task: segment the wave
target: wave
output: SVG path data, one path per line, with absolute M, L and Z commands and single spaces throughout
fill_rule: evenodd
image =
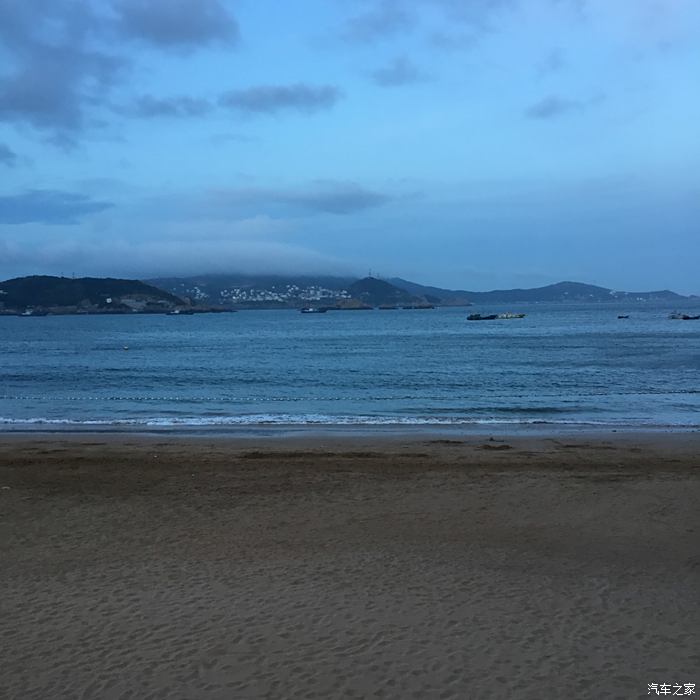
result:
M 343 394 L 339 395 L 305 395 L 301 394 L 272 396 L 223 394 L 215 395 L 139 394 L 46 394 L 36 393 L 0 394 L 0 400 L 11 401 L 91 402 L 157 403 L 162 402 L 201 404 L 201 403 L 284 403 L 362 401 L 367 402 L 414 401 L 418 399 L 424 402 L 459 401 L 478 401 L 478 396 L 451 392 L 447 394 L 427 394 L 405 393 L 374 395 Z M 645 388 L 637 390 L 580 391 L 570 396 L 580 401 L 598 397 L 613 398 L 623 396 L 679 396 L 700 394 L 700 389 L 688 388 Z M 505 406 L 493 409 L 502 412 L 532 411 L 554 411 L 577 410 L 558 405 L 524 407 L 514 406 Z M 542 400 L 561 399 L 562 393 L 538 392 L 535 397 Z M 524 394 L 517 393 L 507 396 L 511 399 L 521 399 Z
M 628 419 L 623 420 L 551 419 L 487 417 L 483 418 L 471 417 L 417 416 L 405 417 L 397 416 L 335 415 L 313 414 L 294 415 L 288 414 L 248 414 L 250 415 L 194 417 L 169 417 L 161 416 L 121 419 L 74 419 L 41 417 L 23 418 L 0 417 L 0 427 L 11 428 L 46 426 L 69 429 L 87 427 L 150 429 L 165 428 L 208 428 L 246 426 L 415 426 L 544 425 L 608 427 L 622 426 L 691 428 L 699 428 L 699 424 L 677 423 L 661 423 L 657 421 Z

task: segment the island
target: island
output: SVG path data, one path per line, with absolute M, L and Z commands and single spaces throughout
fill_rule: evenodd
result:
M 223 307 L 192 303 L 169 292 L 137 280 L 106 278 L 72 278 L 49 276 L 27 276 L 0 282 L 0 315 L 42 316 L 49 315 L 94 314 L 188 314 L 224 311 Z

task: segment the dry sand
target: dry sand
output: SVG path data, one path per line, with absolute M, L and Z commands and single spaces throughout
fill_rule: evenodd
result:
M 3 698 L 189 698 L 647 698 L 647 683 L 700 683 L 700 433 L 660 435 L 519 436 L 500 442 L 477 436 L 314 437 L 293 439 L 178 438 L 174 437 L 9 435 L 0 438 L 0 583 L 2 587 L 0 694 Z

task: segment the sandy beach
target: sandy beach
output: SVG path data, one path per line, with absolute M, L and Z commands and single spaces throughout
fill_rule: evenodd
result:
M 641 433 L 441 435 L 422 432 L 415 435 L 302 435 L 295 438 L 105 434 L 6 434 L 0 437 L 0 546 L 2 597 L 0 696 L 10 698 L 453 698 L 646 698 L 648 683 L 700 683 L 700 433 Z

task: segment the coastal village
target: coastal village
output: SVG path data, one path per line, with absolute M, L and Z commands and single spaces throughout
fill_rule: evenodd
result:
M 270 302 L 274 303 L 293 304 L 298 301 L 308 302 L 335 303 L 337 299 L 351 299 L 350 293 L 344 289 L 332 289 L 321 286 L 312 285 L 301 287 L 295 284 L 274 285 L 270 288 L 252 286 L 248 287 L 235 287 L 220 290 L 217 301 L 221 304 L 257 304 Z M 205 301 L 209 303 L 213 303 L 211 296 L 197 284 L 185 290 L 186 296 L 198 302 Z

